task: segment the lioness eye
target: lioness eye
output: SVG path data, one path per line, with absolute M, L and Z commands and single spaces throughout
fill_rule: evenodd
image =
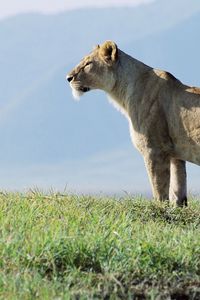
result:
M 92 62 L 88 62 L 85 64 L 85 68 L 86 67 L 92 64 Z

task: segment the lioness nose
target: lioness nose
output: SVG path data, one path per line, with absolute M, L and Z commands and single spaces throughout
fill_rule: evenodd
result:
M 73 76 L 67 76 L 68 83 L 69 82 L 71 82 L 73 78 Z

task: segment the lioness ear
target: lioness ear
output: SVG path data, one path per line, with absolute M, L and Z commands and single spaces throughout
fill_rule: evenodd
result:
M 106 41 L 105 43 L 101 45 L 99 50 L 100 56 L 106 63 L 110 65 L 115 62 L 117 61 L 118 57 L 118 50 L 117 46 L 114 42 L 110 41 Z
M 93 50 L 99 49 L 101 47 L 98 45 L 94 46 L 93 45 Z

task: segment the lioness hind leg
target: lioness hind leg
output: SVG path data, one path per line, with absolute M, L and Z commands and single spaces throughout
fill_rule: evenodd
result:
M 185 161 L 180 160 L 176 159 L 171 159 L 170 164 L 170 192 L 169 194 L 171 202 L 178 206 L 187 206 L 187 196 L 186 177 L 186 170 Z
M 154 199 L 162 201 L 169 200 L 169 192 L 170 172 L 170 161 L 169 157 L 164 154 L 160 153 L 156 153 L 152 152 L 152 153 L 144 158 L 145 162 L 145 163 L 149 177 L 151 183 L 153 194 Z

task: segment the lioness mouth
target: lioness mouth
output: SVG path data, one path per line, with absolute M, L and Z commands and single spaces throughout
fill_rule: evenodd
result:
M 90 88 L 86 87 L 80 87 L 80 91 L 85 92 L 91 91 L 90 90 Z

